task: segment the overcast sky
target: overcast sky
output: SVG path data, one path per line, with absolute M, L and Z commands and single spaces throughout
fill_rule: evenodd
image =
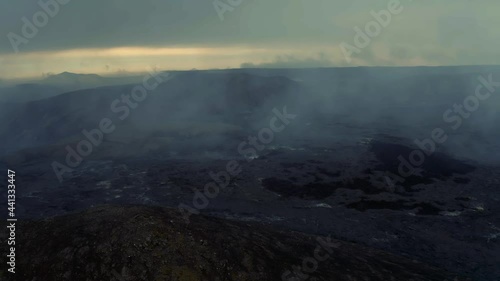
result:
M 461 65 L 500 64 L 500 0 L 471 1 L 467 0 L 401 1 L 401 12 L 393 15 L 389 24 L 365 47 L 348 62 L 339 46 L 343 41 L 354 46 L 355 26 L 363 29 L 373 18 L 370 12 L 385 9 L 392 0 L 244 0 L 231 11 L 224 12 L 222 21 L 210 0 L 70 0 L 40 28 L 32 38 L 24 38 L 22 43 L 17 42 L 18 54 L 14 50 L 12 39 L 23 37 L 23 16 L 33 23 L 33 15 L 42 10 L 37 1 L 12 1 L 2 0 L 0 6 L 0 78 L 40 77 L 45 73 L 73 72 L 106 74 L 143 71 L 153 67 L 164 69 L 184 69 L 237 68 L 243 66 L 286 67 L 408 65 Z M 232 0 L 219 0 L 224 3 Z

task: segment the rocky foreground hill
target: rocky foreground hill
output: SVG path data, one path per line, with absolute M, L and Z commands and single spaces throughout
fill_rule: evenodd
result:
M 40 221 L 24 221 L 17 224 L 17 258 L 15 279 L 3 266 L 0 270 L 0 279 L 36 281 L 57 280 L 117 280 L 121 281 L 138 280 L 158 281 L 175 280 L 339 280 L 399 280 L 438 280 L 442 281 L 469 280 L 421 263 L 362 246 L 325 237 L 320 237 L 276 229 L 260 224 L 230 221 L 211 217 L 192 215 L 188 224 L 178 210 L 155 207 L 133 206 L 106 206 L 93 208 L 82 213 L 68 215 Z M 1 241 L 5 245 L 6 233 L 2 232 Z M 4 254 L 2 264 L 6 263 Z

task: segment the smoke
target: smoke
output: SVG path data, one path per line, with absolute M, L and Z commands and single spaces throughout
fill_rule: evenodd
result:
M 296 121 L 276 139 L 277 145 L 301 146 L 310 145 L 333 146 L 335 142 L 354 143 L 363 138 L 375 138 L 380 135 L 388 135 L 409 140 L 428 138 L 434 128 L 442 128 L 449 133 L 449 140 L 437 149 L 459 157 L 487 163 L 498 162 L 499 135 L 495 129 L 499 119 L 500 98 L 496 92 L 487 100 L 481 102 L 476 110 L 463 119 L 459 129 L 451 130 L 455 122 L 444 119 L 443 115 L 450 109 L 455 116 L 454 107 L 474 93 L 479 84 L 478 77 L 492 75 L 494 81 L 500 80 L 500 67 L 478 67 L 440 67 L 390 68 L 378 67 L 291 69 L 249 69 L 177 72 L 174 78 L 154 89 L 126 121 L 117 122 L 117 130 L 104 141 L 127 145 L 130 150 L 134 146 L 150 146 L 158 148 L 162 153 L 175 153 L 180 150 L 193 153 L 199 150 L 218 152 L 234 151 L 234 146 L 250 133 L 255 132 L 268 122 L 273 108 L 286 106 L 290 112 L 298 116 Z M 0 114 L 0 138 L 4 144 L 4 153 L 21 149 L 63 144 L 80 138 L 81 130 L 95 127 L 99 120 L 106 117 L 115 118 L 109 108 L 111 101 L 121 98 L 133 88 L 132 84 L 89 89 L 71 92 L 35 101 L 1 105 L 4 110 Z M 104 144 L 103 149 L 116 149 Z M 106 155 L 119 155 L 118 151 Z

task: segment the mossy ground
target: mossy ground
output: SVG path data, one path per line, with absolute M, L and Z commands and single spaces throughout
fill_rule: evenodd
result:
M 106 206 L 91 209 L 83 213 L 59 217 L 43 221 L 22 222 L 19 227 L 19 259 L 16 277 L 20 280 L 34 281 L 45 280 L 113 280 L 126 281 L 133 280 L 162 281 L 175 280 L 179 281 L 204 280 L 234 281 L 257 280 L 280 280 L 284 272 L 302 264 L 304 258 L 312 256 L 317 244 L 315 237 L 299 233 L 278 231 L 263 225 L 242 223 L 201 216 L 192 216 L 189 225 L 177 210 L 151 207 L 129 206 Z M 319 263 L 318 269 L 310 275 L 311 280 L 440 280 L 453 280 L 454 276 L 429 266 L 375 250 L 335 240 L 337 247 L 328 260 Z

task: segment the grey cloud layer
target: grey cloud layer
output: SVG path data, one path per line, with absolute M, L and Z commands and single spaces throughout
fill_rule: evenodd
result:
M 227 16 L 225 23 L 220 21 L 211 1 L 188 0 L 174 1 L 146 0 L 142 1 L 126 0 L 110 0 L 106 1 L 92 0 L 81 1 L 73 0 L 62 9 L 40 33 L 38 37 L 25 47 L 26 51 L 93 47 L 174 45 L 185 44 L 217 45 L 254 43 L 276 41 L 287 41 L 287 38 L 300 36 L 311 37 L 307 32 L 317 30 L 321 22 L 312 23 L 316 28 L 309 28 L 298 18 L 303 9 L 309 9 L 298 2 L 294 4 L 284 0 L 268 1 L 253 0 L 245 2 L 235 11 Z M 7 35 L 10 31 L 21 35 L 22 17 L 30 18 L 39 8 L 35 2 L 28 3 L 18 2 L 1 2 L 0 8 L 2 12 L 0 34 Z M 12 49 L 5 35 L 0 41 L 0 52 L 8 52 Z
M 102 48 L 122 46 L 222 46 L 231 45 L 266 46 L 270 47 L 299 44 L 336 47 L 340 42 L 352 40 L 354 26 L 361 26 L 370 20 L 370 11 L 382 9 L 389 0 L 366 1 L 322 0 L 301 1 L 297 0 L 246 0 L 221 22 L 213 6 L 213 1 L 185 0 L 106 0 L 73 0 L 62 8 L 60 13 L 49 22 L 30 43 L 19 47 L 23 52 L 83 48 Z M 443 64 L 464 64 L 492 62 L 500 63 L 497 49 L 500 42 L 500 21 L 494 12 L 500 10 L 500 2 L 492 0 L 477 2 L 458 0 L 427 1 L 423 2 L 400 0 L 408 7 L 373 44 L 381 43 L 389 48 L 388 52 L 400 59 L 419 57 L 431 59 L 446 49 L 454 50 L 451 55 L 441 57 L 436 61 Z M 7 37 L 9 31 L 21 35 L 22 17 L 31 18 L 34 12 L 41 10 L 36 1 L 1 1 L 0 9 L 0 54 L 12 53 L 12 47 Z M 375 64 L 380 63 L 373 55 Z

